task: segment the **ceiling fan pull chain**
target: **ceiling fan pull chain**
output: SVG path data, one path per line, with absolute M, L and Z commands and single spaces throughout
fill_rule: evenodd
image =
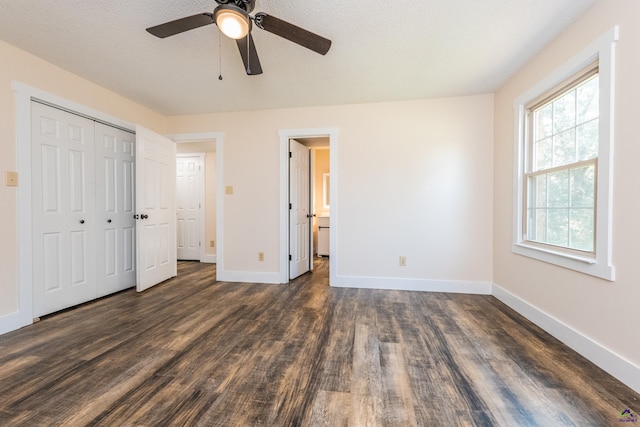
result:
M 250 75 L 251 75 L 250 61 L 250 46 L 251 40 L 250 33 L 246 36 L 247 38 L 247 74 Z
M 221 33 L 220 29 L 218 29 L 219 53 L 219 75 L 218 79 L 221 80 L 223 80 L 222 71 L 222 61 L 221 42 Z

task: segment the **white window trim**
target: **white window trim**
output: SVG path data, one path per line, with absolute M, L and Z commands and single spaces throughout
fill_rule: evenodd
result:
M 514 152 L 513 237 L 512 252 L 611 281 L 615 281 L 615 269 L 612 263 L 613 148 L 614 136 L 614 107 L 615 43 L 619 37 L 619 27 L 615 26 L 537 84 L 514 100 L 514 114 L 515 148 Z M 535 245 L 528 244 L 523 235 L 523 204 L 524 190 L 523 183 L 525 167 L 524 161 L 525 139 L 524 129 L 525 123 L 525 106 L 542 94 L 548 91 L 590 64 L 595 60 L 599 60 L 600 103 L 597 196 L 596 219 L 596 258 L 579 256 L 574 253 L 553 250 Z

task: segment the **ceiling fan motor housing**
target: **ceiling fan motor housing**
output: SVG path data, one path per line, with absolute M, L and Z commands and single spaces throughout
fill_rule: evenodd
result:
M 221 5 L 225 5 L 230 3 L 244 10 L 248 13 L 252 12 L 254 10 L 255 6 L 255 0 L 216 0 L 217 3 Z

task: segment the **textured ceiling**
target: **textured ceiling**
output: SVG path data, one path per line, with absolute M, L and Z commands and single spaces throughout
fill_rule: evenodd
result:
M 235 41 L 220 36 L 217 27 L 211 25 L 163 39 L 150 36 L 145 28 L 194 14 L 214 11 L 215 0 L 0 0 L 0 39 L 125 96 L 161 113 L 169 115 L 373 102 L 476 94 L 493 92 L 526 61 L 587 9 L 596 0 L 369 0 L 365 2 L 342 0 L 303 1 L 285 0 L 257 0 L 254 13 L 262 11 L 333 40 L 332 48 L 325 57 L 255 27 L 252 32 L 264 72 L 258 76 L 246 76 Z M 223 80 L 218 80 L 221 61 Z

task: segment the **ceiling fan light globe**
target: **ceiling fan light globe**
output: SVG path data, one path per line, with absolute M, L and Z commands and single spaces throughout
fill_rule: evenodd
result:
M 251 21 L 248 15 L 243 11 L 237 7 L 224 5 L 226 6 L 220 6 L 215 10 L 214 15 L 216 24 L 225 36 L 234 39 L 241 39 L 247 36 L 251 28 Z

